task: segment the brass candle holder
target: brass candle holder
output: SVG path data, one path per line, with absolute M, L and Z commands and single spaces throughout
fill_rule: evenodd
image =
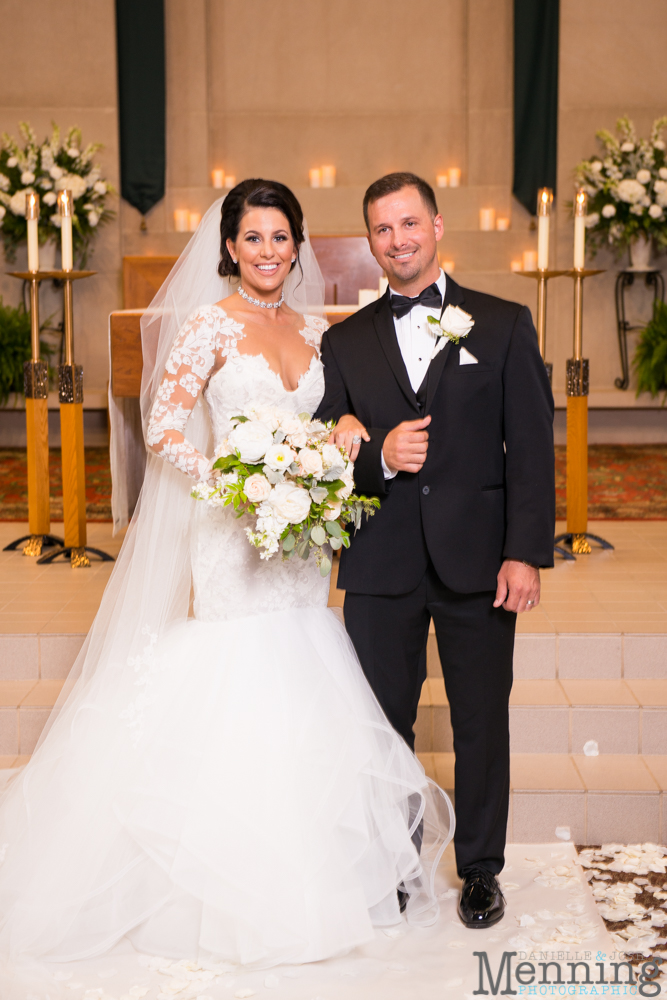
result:
M 537 283 L 537 304 L 536 327 L 540 352 L 547 371 L 550 383 L 552 382 L 553 364 L 546 361 L 546 339 L 547 317 L 547 280 L 569 273 L 565 270 L 539 269 L 534 271 L 517 271 L 516 274 L 535 279 Z
M 605 549 L 613 549 L 613 545 L 600 537 L 588 532 L 588 418 L 589 362 L 583 355 L 583 283 L 585 278 L 602 273 L 599 269 L 574 268 L 566 272 L 574 281 L 573 355 L 566 363 L 567 423 L 567 461 L 566 474 L 567 532 L 556 537 L 555 542 L 564 542 L 570 545 L 573 554 L 589 554 L 591 550 L 590 541 L 594 541 Z

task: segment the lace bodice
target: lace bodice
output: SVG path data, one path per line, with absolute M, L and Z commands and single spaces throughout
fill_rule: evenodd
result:
M 307 315 L 301 334 L 315 350 L 308 369 L 301 375 L 296 389 L 290 392 L 262 355 L 243 354 L 239 348 L 244 336 L 243 326 L 215 304 L 199 308 L 184 324 L 174 345 L 148 422 L 147 443 L 156 453 L 196 480 L 210 479 L 212 461 L 196 449 L 186 436 L 188 418 L 201 397 L 209 409 L 216 455 L 232 428 L 231 418 L 250 406 L 272 407 L 296 413 L 315 413 L 325 389 L 319 346 L 326 322 Z M 298 607 L 326 606 L 330 579 L 321 577 L 314 560 L 291 559 L 285 563 L 278 554 L 268 560 L 260 560 L 258 550 L 251 546 L 245 534 L 246 519 L 237 519 L 230 508 L 209 507 L 206 503 L 192 499 L 193 523 L 191 554 L 195 618 L 212 622 Z
M 323 394 L 322 366 L 319 362 L 319 348 L 326 321 L 306 315 L 304 328 L 300 331 L 306 342 L 315 348 L 316 352 L 294 391 L 286 390 L 279 375 L 271 369 L 263 355 L 242 355 L 237 346 L 245 336 L 243 326 L 216 304 L 201 306 L 190 316 L 181 329 L 167 361 L 165 377 L 160 385 L 150 416 L 147 431 L 147 445 L 159 455 L 196 480 L 208 480 L 211 475 L 211 462 L 186 439 L 185 430 L 188 419 L 202 392 L 208 405 L 214 437 L 214 453 L 231 429 L 229 418 L 250 404 L 279 407 L 297 412 L 314 412 Z

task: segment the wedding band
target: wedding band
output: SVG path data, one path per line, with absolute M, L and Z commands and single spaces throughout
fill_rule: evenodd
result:
M 528 607 L 529 606 L 530 606 L 534 604 L 535 603 L 531 600 L 529 600 L 526 602 Z
M 357 435 L 354 435 L 352 439 L 353 444 L 359 444 L 361 441 L 361 437 Z

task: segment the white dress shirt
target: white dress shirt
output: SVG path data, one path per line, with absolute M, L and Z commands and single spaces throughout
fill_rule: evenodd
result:
M 416 394 L 423 381 L 429 366 L 436 339 L 430 331 L 427 316 L 439 319 L 441 310 L 416 304 L 405 316 L 398 318 L 394 317 L 394 323 L 399 346 L 411 386 Z M 446 284 L 446 276 L 442 269 L 436 282 L 444 303 Z M 389 470 L 382 455 L 382 466 L 385 479 L 393 478 L 397 473 Z M 390 294 L 402 294 L 389 287 Z

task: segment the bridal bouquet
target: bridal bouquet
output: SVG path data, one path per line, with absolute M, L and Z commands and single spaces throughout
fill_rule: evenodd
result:
M 327 443 L 333 424 L 312 420 L 307 412 L 298 415 L 269 408 L 250 408 L 231 419 L 234 426 L 212 468 L 220 473 L 217 485 L 198 483 L 190 495 L 213 506 L 233 506 L 238 516 L 251 515 L 256 517 L 255 526 L 245 528 L 249 541 L 258 548 L 262 559 L 268 559 L 282 547 L 283 558 L 300 557 L 307 560 L 312 549 L 323 577 L 330 572 L 331 562 L 324 548 L 327 543 L 334 550 L 349 546 L 348 524 L 360 528 L 362 513 L 371 516 L 380 505 L 379 499 L 353 495 L 353 465 L 343 448 Z

